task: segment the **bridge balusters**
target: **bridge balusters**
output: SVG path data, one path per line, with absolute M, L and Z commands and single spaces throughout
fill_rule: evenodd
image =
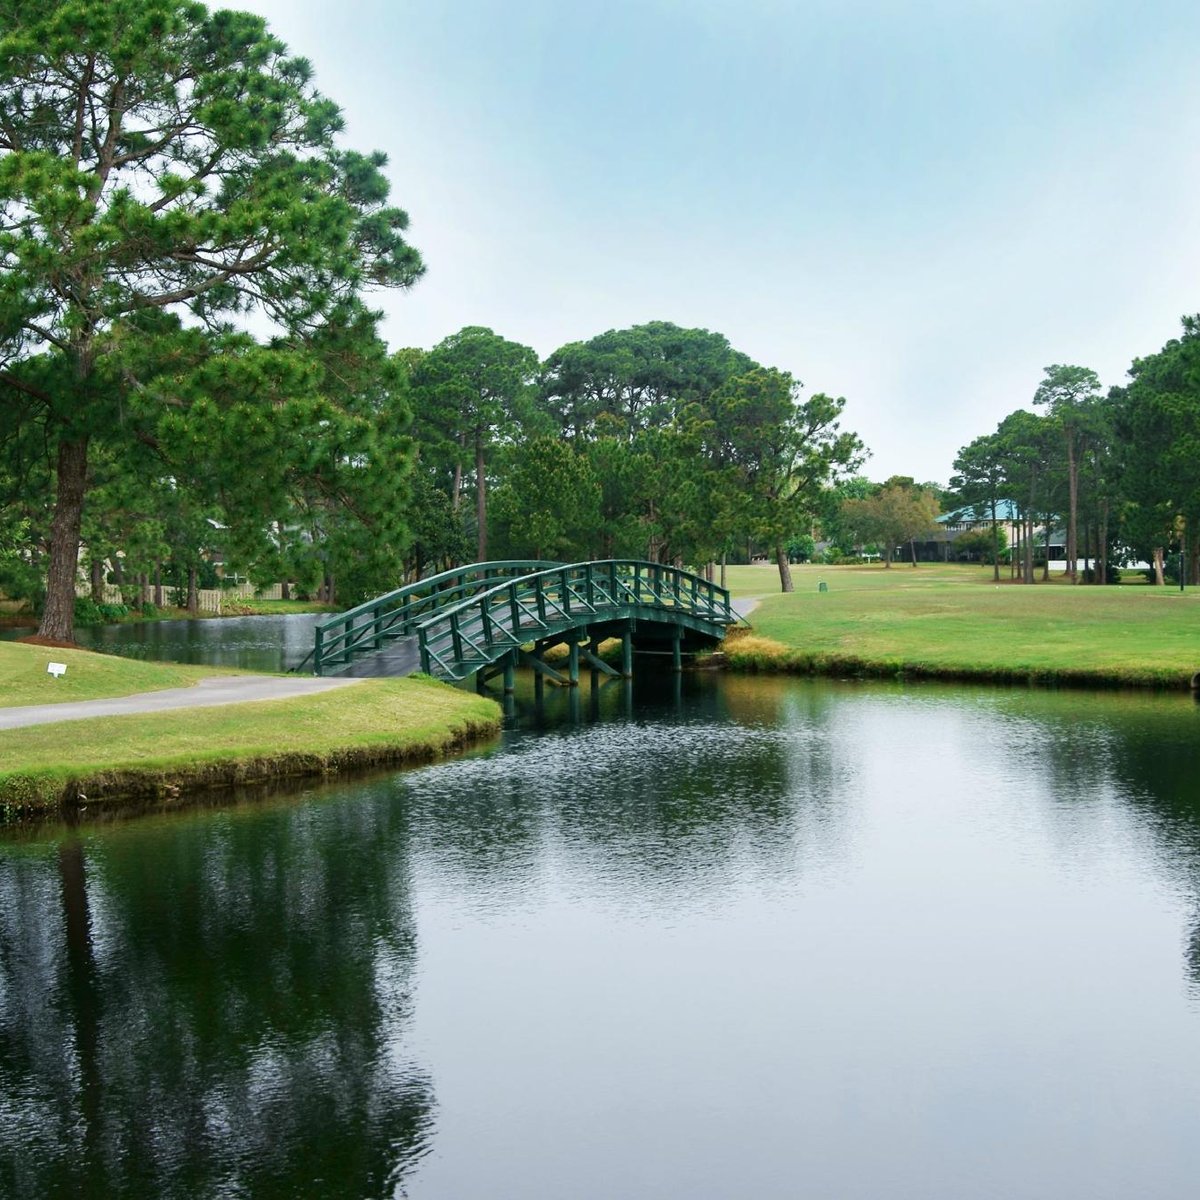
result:
M 517 594 L 517 589 L 515 584 L 510 584 L 507 590 L 508 601 L 509 605 L 511 628 L 514 635 L 518 633 L 520 622 L 520 612 Z
M 486 643 L 490 648 L 494 643 L 494 638 L 492 630 L 492 619 L 488 607 L 488 600 L 485 598 L 479 601 L 482 625 L 482 630 Z

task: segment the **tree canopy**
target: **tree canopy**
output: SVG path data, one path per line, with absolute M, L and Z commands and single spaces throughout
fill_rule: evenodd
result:
M 188 422 L 204 423 L 205 393 L 185 377 L 190 370 L 253 378 L 250 393 L 262 400 L 259 423 L 248 413 L 242 429 L 252 445 L 282 392 L 320 394 L 321 372 L 303 363 L 303 341 L 331 322 L 346 324 L 364 287 L 410 285 L 423 271 L 419 254 L 405 241 L 406 213 L 389 205 L 383 155 L 344 151 L 334 142 L 343 122 L 336 106 L 312 87 L 312 67 L 268 33 L 262 18 L 178 0 L 4 0 L 0 16 L 0 387 L 23 421 L 37 424 L 53 450 L 56 489 L 43 635 L 69 639 L 84 498 L 89 486 L 89 450 L 96 444 L 158 448 L 164 410 L 171 430 L 207 449 Z M 229 322 L 252 311 L 272 319 L 290 341 L 279 349 L 228 353 Z

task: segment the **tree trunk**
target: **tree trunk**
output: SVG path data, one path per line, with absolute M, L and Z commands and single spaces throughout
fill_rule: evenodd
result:
M 1045 554 L 1043 568 L 1043 582 L 1049 582 L 1050 543 L 1052 519 L 1052 514 L 1047 514 L 1045 519 L 1044 528 L 1044 548 Z
M 461 432 L 458 438 L 459 454 L 456 458 L 453 475 L 451 495 L 452 507 L 456 513 L 460 506 L 463 475 L 462 460 L 462 454 L 465 449 L 465 437 Z
M 994 507 L 993 508 L 992 520 L 994 569 L 993 578 L 995 583 L 1000 583 L 999 542 L 999 526 Z
M 884 561 L 885 569 L 890 569 L 892 564 L 892 557 L 893 551 L 890 546 L 885 545 L 884 556 Z
M 727 555 L 725 551 L 722 551 L 720 559 L 720 585 L 723 589 L 727 587 Z
M 1033 563 L 1033 521 L 1032 516 L 1028 516 L 1024 518 L 1023 538 L 1024 546 L 1022 579 L 1025 584 L 1034 584 Z
M 144 606 L 150 602 L 150 584 L 148 572 L 139 572 L 138 577 L 138 607 Z
M 161 563 L 156 563 L 154 574 L 154 603 L 157 608 L 162 608 L 164 602 L 161 571 Z
M 1154 584 L 1157 586 L 1165 586 L 1164 569 L 1164 552 L 1162 547 L 1156 547 L 1153 551 Z
M 776 543 L 775 554 L 781 582 L 781 592 L 790 593 L 794 591 L 794 585 L 785 549 L 781 543 Z
M 1068 475 L 1069 493 L 1069 519 L 1067 535 L 1067 570 L 1072 583 L 1077 583 L 1077 559 L 1078 555 L 1077 526 L 1078 494 L 1078 467 L 1076 461 L 1076 450 L 1073 430 L 1069 430 L 1067 436 Z
M 1108 503 L 1105 501 L 1101 503 L 1098 542 L 1098 560 L 1099 582 L 1107 586 L 1108 566 Z
M 915 547 L 915 538 L 910 538 L 910 546 L 911 566 L 916 569 L 917 563 L 917 557 Z
M 103 560 L 93 557 L 90 562 L 90 589 L 92 598 L 95 603 L 100 604 L 104 602 L 104 569 Z
M 46 603 L 38 633 L 45 638 L 73 642 L 74 612 L 80 536 L 84 497 L 86 489 L 88 438 L 84 438 L 60 441 L 58 452 L 55 511 L 52 521 Z
M 487 535 L 486 520 L 487 516 L 486 495 L 486 482 L 483 444 L 481 439 L 477 438 L 475 450 L 477 526 L 477 562 L 487 562 Z
M 187 611 L 193 616 L 197 616 L 199 612 L 197 577 L 197 570 L 194 566 L 188 568 L 187 597 Z

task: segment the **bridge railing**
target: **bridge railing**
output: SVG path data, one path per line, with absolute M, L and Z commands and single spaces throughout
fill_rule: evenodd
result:
M 461 567 L 416 581 L 321 622 L 316 626 L 314 650 L 293 670 L 300 671 L 311 661 L 313 672 L 318 675 L 333 667 L 346 665 L 362 654 L 381 649 L 388 642 L 413 634 L 417 624 L 435 612 L 462 599 L 495 586 L 498 581 L 559 565 L 545 560 L 499 560 Z
M 593 617 L 599 622 L 634 607 L 651 608 L 691 615 L 721 626 L 738 621 L 727 590 L 699 576 L 672 566 L 631 559 L 563 564 L 503 582 L 435 612 L 417 624 L 422 671 L 460 678 L 509 650 Z

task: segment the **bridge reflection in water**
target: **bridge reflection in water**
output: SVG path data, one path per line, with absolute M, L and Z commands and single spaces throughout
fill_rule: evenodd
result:
M 681 668 L 683 656 L 718 645 L 727 627 L 737 621 L 727 590 L 696 574 L 671 566 L 629 558 L 565 564 L 540 561 L 503 561 L 473 564 L 405 586 L 321 623 L 316 629 L 314 650 L 305 662 L 316 674 L 403 675 L 419 669 L 438 678 L 457 681 L 474 675 L 479 685 L 500 674 L 511 693 L 516 666 L 532 667 L 539 685 L 545 680 L 561 686 L 577 685 L 581 665 L 610 676 L 632 676 L 634 653 L 669 655 L 674 670 Z M 622 650 L 619 670 L 600 657 L 600 642 L 619 638 Z M 563 671 L 546 663 L 545 650 L 565 642 L 568 652 Z

